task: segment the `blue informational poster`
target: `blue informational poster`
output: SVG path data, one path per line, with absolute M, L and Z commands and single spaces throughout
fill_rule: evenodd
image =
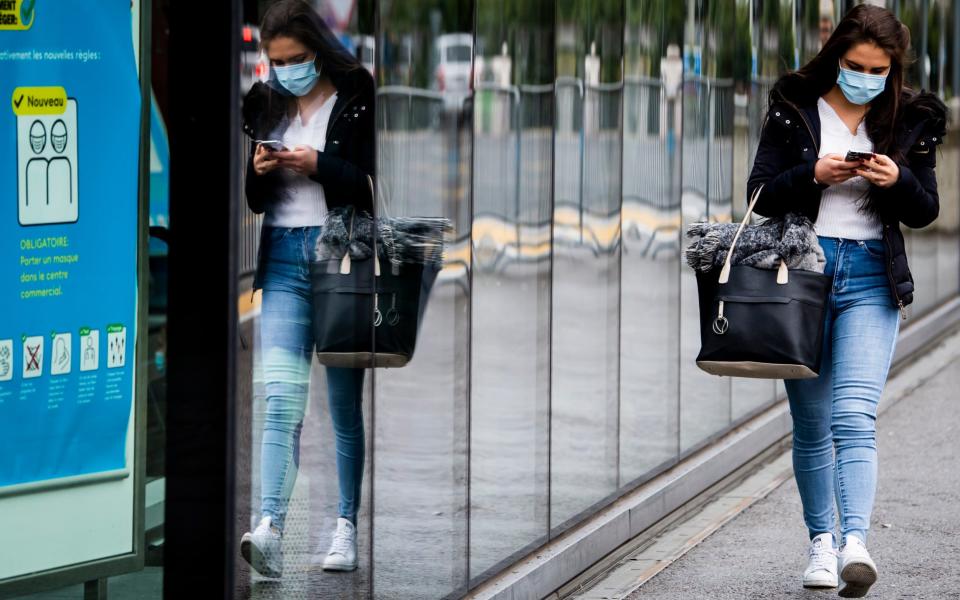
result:
M 11 486 L 128 469 L 125 450 L 134 394 L 137 298 L 138 199 L 140 92 L 131 34 L 131 0 L 0 0 L 0 98 L 10 103 L 0 110 L 0 435 L 0 492 Z

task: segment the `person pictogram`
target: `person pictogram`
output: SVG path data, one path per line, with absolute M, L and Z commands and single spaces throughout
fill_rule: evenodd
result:
M 92 366 L 96 360 L 96 350 L 93 344 L 94 344 L 92 336 L 87 335 L 86 338 L 86 345 L 84 349 L 83 360 L 85 366 Z

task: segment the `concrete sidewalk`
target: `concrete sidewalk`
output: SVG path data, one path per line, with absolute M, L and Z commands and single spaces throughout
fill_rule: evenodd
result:
M 960 599 L 960 392 L 960 359 L 955 359 L 881 415 L 878 422 L 879 484 L 868 544 L 879 569 L 879 579 L 867 597 L 898 599 Z M 669 599 L 820 598 L 836 597 L 836 590 L 812 591 L 801 587 L 801 576 L 806 560 L 807 541 L 796 484 L 792 477 L 765 498 L 757 502 L 631 594 L 630 599 L 662 598 Z

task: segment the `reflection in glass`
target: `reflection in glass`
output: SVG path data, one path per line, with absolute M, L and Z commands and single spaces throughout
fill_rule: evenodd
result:
M 620 0 L 562 0 L 556 4 L 556 105 L 554 147 L 555 164 L 554 247 L 552 348 L 551 527 L 556 527 L 615 491 L 618 485 L 618 455 L 620 220 L 622 145 L 620 128 L 622 112 L 622 50 L 623 6 Z
M 679 256 L 683 231 L 691 222 L 739 220 L 770 88 L 783 72 L 810 60 L 851 2 L 824 0 L 731 0 L 727 2 L 674 2 L 670 0 L 408 0 L 361 4 L 344 40 L 376 79 L 377 184 L 380 216 L 444 217 L 452 221 L 443 269 L 431 292 L 412 363 L 403 368 L 368 371 L 364 394 L 368 465 L 359 521 L 360 569 L 350 574 L 326 575 L 318 568 L 336 525 L 338 481 L 325 371 L 314 360 L 300 382 L 310 387 L 301 435 L 300 463 L 287 520 L 285 576 L 277 583 L 242 570 L 241 589 L 252 597 L 456 598 L 625 489 L 784 394 L 782 382 L 714 378 L 696 368 L 699 335 L 695 279 Z M 931 228 L 906 235 L 919 291 L 914 315 L 960 291 L 958 165 L 960 140 L 952 134 L 940 148 L 941 217 Z M 243 408 L 238 477 L 241 511 L 256 517 L 260 507 L 262 434 L 269 394 L 264 372 L 263 305 L 256 295 L 241 317 L 239 394 L 253 400 Z M 946 0 L 904 0 L 894 3 L 912 31 L 919 59 L 910 81 L 943 93 L 956 113 L 959 78 L 958 7 Z M 247 211 L 240 226 L 245 273 L 240 296 L 248 299 L 261 219 Z M 334 3 L 315 0 L 319 13 L 336 19 Z
M 733 37 L 722 34 L 733 29 L 736 4 L 725 2 L 719 3 L 688 5 L 684 52 L 683 117 L 683 169 L 681 202 L 684 230 L 690 223 L 707 220 L 714 222 L 731 221 L 732 179 L 733 85 L 732 77 Z M 688 449 L 725 427 L 731 419 L 731 379 L 709 376 L 696 367 L 695 360 L 700 344 L 696 284 L 693 270 L 686 268 L 681 271 L 681 392 L 680 415 L 681 450 Z
M 948 134 L 937 150 L 937 175 L 941 205 L 939 219 L 928 227 L 921 230 L 904 229 L 911 271 L 917 287 L 913 303 L 908 309 L 908 315 L 915 316 L 921 315 L 955 293 L 960 283 L 960 270 L 956 251 L 958 227 L 960 220 L 956 199 L 957 181 L 949 165 L 955 165 L 957 160 L 957 136 Z M 898 3 L 899 19 L 910 28 L 915 61 L 906 71 L 905 83 L 915 89 L 923 88 L 941 95 L 956 112 L 956 90 L 956 66 L 960 53 L 955 40 L 957 24 L 957 5 L 953 3 L 936 0 L 904 0 Z
M 529 545 L 544 541 L 547 533 L 549 424 L 549 347 L 553 97 L 554 16 L 553 3 L 546 0 L 503 1 L 477 0 L 473 173 L 473 253 L 471 362 L 470 571 L 472 579 Z
M 941 66 L 938 70 L 940 77 L 937 88 L 952 111 L 953 119 L 949 123 L 951 129 L 939 151 L 937 175 L 941 198 L 941 210 L 939 219 L 936 225 L 938 229 L 938 249 L 937 302 L 950 298 L 960 290 L 960 254 L 957 250 L 960 244 L 960 182 L 955 175 L 960 167 L 960 141 L 955 133 L 960 112 L 960 5 L 956 2 L 939 0 L 931 5 L 931 9 L 938 11 L 937 28 L 937 53 Z
M 361 368 L 322 368 L 314 353 L 315 306 L 311 276 L 327 209 L 359 202 L 366 184 L 352 187 L 345 175 L 327 172 L 319 183 L 285 164 L 265 165 L 254 140 L 278 140 L 288 149 L 306 145 L 318 151 L 317 168 L 341 160 L 363 173 L 372 173 L 373 127 L 373 80 L 353 55 L 361 40 L 356 14 L 348 24 L 321 16 L 330 14 L 325 2 L 301 16 L 318 37 L 303 36 L 277 11 L 268 19 L 273 2 L 263 5 L 264 13 L 246 15 L 242 58 L 244 107 L 245 206 L 240 212 L 241 256 L 249 259 L 238 283 L 241 306 L 237 392 L 252 403 L 241 411 L 238 514 L 250 517 L 238 526 L 245 535 L 241 544 L 240 589 L 251 598 L 366 596 L 370 587 L 370 564 L 369 472 L 363 468 L 369 451 L 370 397 L 369 372 Z M 277 67 L 308 63 L 314 56 L 325 64 L 317 78 L 300 89 L 285 81 Z M 350 538 L 357 539 L 357 569 L 350 571 L 351 548 L 338 558 L 345 573 L 324 572 L 336 531 L 351 546 Z M 370 117 L 356 117 L 346 109 L 363 104 Z M 281 87 L 295 91 L 295 96 L 278 91 Z
M 633 481 L 678 453 L 678 362 L 680 243 L 680 87 L 683 67 L 680 55 L 683 20 L 683 4 L 663 1 L 627 0 L 624 60 L 623 178 L 621 303 L 620 448 L 620 483 Z
M 414 359 L 402 369 L 379 369 L 375 371 L 374 492 L 374 596 L 393 600 L 443 597 L 465 589 L 467 578 L 467 477 L 470 296 L 470 174 L 473 24 L 471 1 L 409 0 L 402 2 L 380 2 L 377 38 L 377 164 L 381 214 L 392 216 L 445 217 L 453 223 L 453 233 L 447 241 L 445 264 L 434 286 L 421 324 Z

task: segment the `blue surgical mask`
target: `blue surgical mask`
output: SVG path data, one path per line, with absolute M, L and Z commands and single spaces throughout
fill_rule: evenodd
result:
M 309 93 L 313 88 L 317 82 L 319 77 L 314 61 L 311 60 L 300 64 L 271 67 L 272 75 L 283 88 L 296 96 L 303 96 Z
M 867 104 L 884 91 L 887 75 L 876 75 L 857 72 L 840 66 L 837 83 L 846 98 L 852 103 L 860 105 Z

